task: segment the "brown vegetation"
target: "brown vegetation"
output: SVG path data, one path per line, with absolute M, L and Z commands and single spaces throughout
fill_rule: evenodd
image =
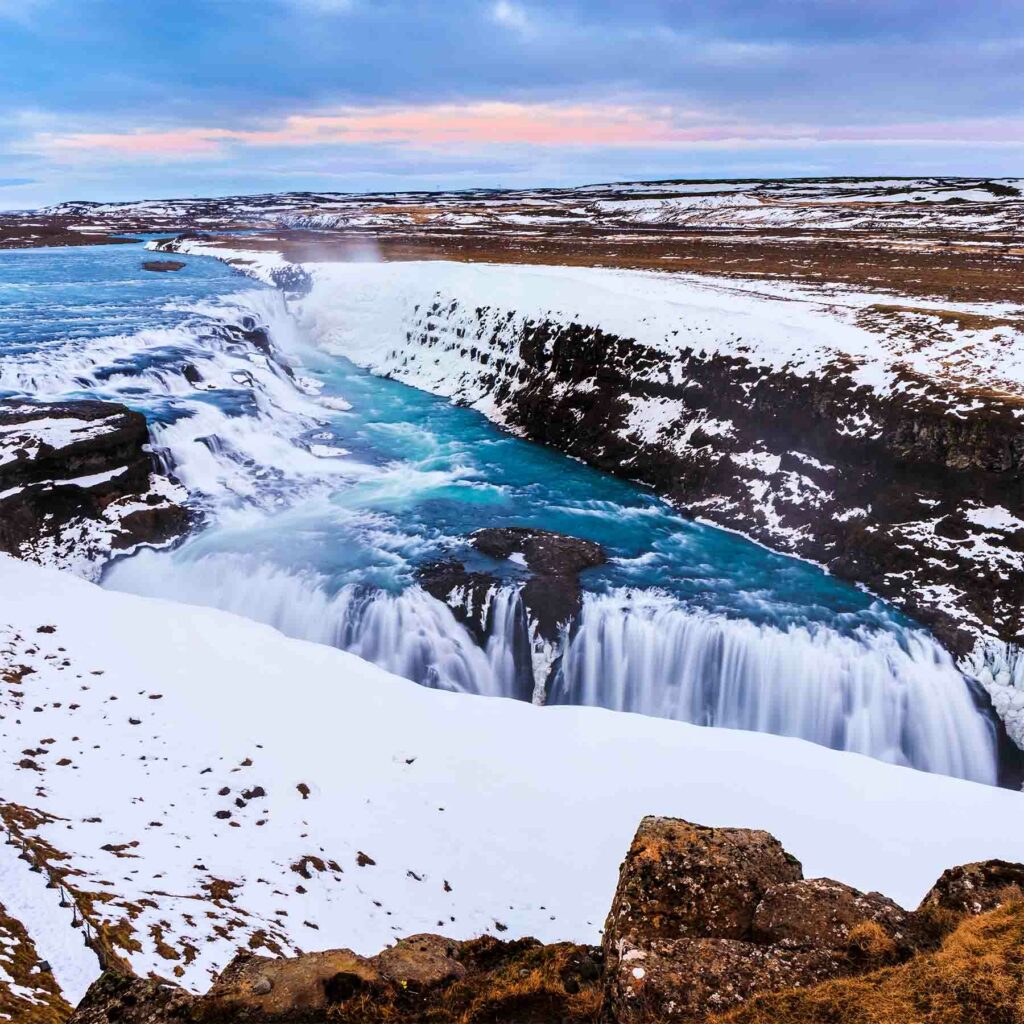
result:
M 756 997 L 741 1008 L 712 1020 L 730 1024 L 937 1024 L 1021 1024 L 1024 1020 L 1024 902 L 1019 897 L 977 917 L 964 917 L 936 951 L 922 953 L 903 964 L 858 977 L 831 981 L 804 991 L 795 990 Z

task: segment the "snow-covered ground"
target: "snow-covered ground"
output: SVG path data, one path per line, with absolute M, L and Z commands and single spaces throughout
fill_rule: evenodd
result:
M 66 902 L 77 902 L 92 920 L 121 924 L 112 935 L 134 967 L 201 986 L 239 945 L 283 951 L 348 946 L 369 954 L 403 933 L 438 930 L 459 938 L 494 930 L 553 939 L 597 941 L 624 851 L 641 816 L 653 812 L 705 823 L 767 828 L 803 861 L 808 876 L 828 875 L 913 905 L 946 866 L 989 857 L 1024 860 L 1023 796 L 767 735 L 699 727 L 591 708 L 534 706 L 510 700 L 486 700 L 419 687 L 330 647 L 287 639 L 273 629 L 224 613 L 107 591 L 68 574 L 1 557 L 0 562 L 0 646 L 3 712 L 0 727 L 8 760 L 0 818 L 9 833 L 65 875 Z M 16 908 L 72 1001 L 80 997 L 93 966 L 70 936 L 72 910 L 22 860 L 2 859 L 3 888 L 33 895 Z
M 915 179 L 840 179 L 624 182 L 551 189 L 442 191 L 427 193 L 286 193 L 204 199 L 172 199 L 119 203 L 64 203 L 38 211 L 38 215 L 66 218 L 80 231 L 100 231 L 142 224 L 156 231 L 190 225 L 204 229 L 279 225 L 318 229 L 351 228 L 523 228 L 588 226 L 606 229 L 639 226 L 757 229 L 768 228 L 933 230 L 947 228 L 971 231 L 1016 230 L 1024 224 L 1024 183 L 1021 179 L 923 178 Z
M 840 357 L 854 363 L 853 382 L 887 394 L 912 389 L 902 370 L 938 381 L 970 380 L 975 388 L 1003 389 L 1024 396 L 1024 334 L 1014 317 L 1021 311 L 988 304 L 917 303 L 907 314 L 931 319 L 934 333 L 926 345 L 892 327 L 866 323 L 863 314 L 879 308 L 879 295 L 850 291 L 827 295 L 808 287 L 747 281 L 718 281 L 693 275 L 598 268 L 413 261 L 397 263 L 306 263 L 302 267 L 314 276 L 315 290 L 301 310 L 317 337 L 370 365 L 383 363 L 409 326 L 429 319 L 429 304 L 456 302 L 461 310 L 457 327 L 474 328 L 476 307 L 513 314 L 517 322 L 581 322 L 676 356 L 690 349 L 698 355 L 741 356 L 770 371 L 786 370 L 804 376 L 819 374 Z M 438 393 L 453 393 L 465 386 L 461 353 L 439 344 L 429 367 L 411 366 L 405 373 Z M 1006 320 L 983 333 L 941 316 L 949 311 Z M 267 280 L 280 259 L 275 253 L 246 254 L 241 258 L 256 259 L 251 270 Z M 218 254 L 217 249 L 192 243 L 182 251 Z M 438 329 L 451 330 L 450 315 L 442 312 Z

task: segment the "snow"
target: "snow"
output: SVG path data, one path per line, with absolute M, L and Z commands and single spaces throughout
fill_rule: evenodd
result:
M 1024 521 L 1013 515 L 1005 508 L 1001 506 L 981 507 L 969 510 L 965 514 L 966 519 L 976 525 L 1005 532 L 1014 532 L 1024 529 Z
M 9 913 L 25 925 L 40 957 L 48 962 L 65 998 L 74 1005 L 80 1000 L 98 972 L 96 955 L 84 945 L 84 935 L 72 925 L 72 908 L 61 908 L 59 893 L 46 887 L 48 879 L 44 874 L 31 872 L 27 863 L 19 859 L 17 848 L 0 841 L 0 901 Z
M 34 832 L 67 855 L 75 886 L 112 896 L 95 904 L 113 920 L 129 914 L 140 948 L 129 957 L 138 971 L 175 972 L 195 988 L 261 929 L 285 950 L 347 946 L 369 954 L 403 933 L 438 930 L 461 938 L 507 925 L 507 935 L 596 942 L 610 902 L 619 863 L 641 816 L 654 812 L 709 824 L 768 828 L 802 861 L 808 876 L 827 875 L 913 906 L 946 866 L 989 857 L 1024 860 L 1021 794 L 916 772 L 770 735 L 698 727 L 593 708 L 545 707 L 424 689 L 333 648 L 287 639 L 273 629 L 224 613 L 107 591 L 70 575 L 2 557 L 0 566 L 0 642 L 8 663 L 35 669 L 2 691 L 7 710 L 0 726 L 6 750 L 39 749 L 40 770 L 8 770 L 3 798 L 59 817 Z M 52 890 L 18 908 L 73 994 L 84 973 L 73 944 L 63 943 Z M 4 863 L 2 899 L 16 888 L 18 862 Z M 182 960 L 161 959 L 152 926 Z M 235 884 L 226 897 L 209 890 L 214 879 Z M 135 842 L 127 858 L 117 855 L 119 844 Z M 358 867 L 359 850 L 377 863 Z
M 0 424 L 0 465 L 15 461 L 23 451 L 31 455 L 38 451 L 41 446 L 49 446 L 55 449 L 63 448 L 75 443 L 100 436 L 111 429 L 111 419 L 85 421 L 74 417 L 52 418 L 46 417 L 17 423 Z
M 942 384 L 950 412 L 963 414 L 979 407 L 978 398 L 961 392 L 960 385 L 1024 395 L 1024 335 L 1010 308 L 997 304 L 925 302 L 904 308 L 898 295 L 886 306 L 878 294 L 843 291 L 840 296 L 786 283 L 710 279 L 691 274 L 581 267 L 473 264 L 441 261 L 306 263 L 301 266 L 313 276 L 314 291 L 295 306 L 306 327 L 327 346 L 364 365 L 430 391 L 472 401 L 486 399 L 466 374 L 481 372 L 464 353 L 459 328 L 472 338 L 478 333 L 477 307 L 492 311 L 506 338 L 529 320 L 585 323 L 674 356 L 691 350 L 697 356 L 722 355 L 747 359 L 769 371 L 814 377 L 839 366 L 854 382 L 884 395 L 906 392 L 905 372 Z M 227 249 L 185 240 L 177 251 L 219 257 L 266 283 L 287 263 L 279 253 Z M 394 343 L 408 331 L 427 327 L 440 338 L 428 360 L 410 357 L 409 345 L 399 354 Z M 853 436 L 870 436 L 876 427 L 863 413 L 852 413 L 840 430 Z M 653 434 L 672 412 L 668 405 L 659 413 L 653 400 L 644 412 L 654 419 L 646 429 Z M 494 339 L 474 338 L 476 347 L 498 358 L 508 354 L 493 350 Z M 970 330 L 971 318 L 985 317 L 994 325 L 984 330 Z M 436 300 L 443 311 L 432 317 L 426 312 Z M 499 324 L 496 314 L 513 314 L 508 324 Z M 927 344 L 916 331 L 928 327 Z

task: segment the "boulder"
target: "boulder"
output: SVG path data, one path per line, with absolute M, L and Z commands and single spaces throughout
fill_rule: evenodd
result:
M 439 935 L 419 934 L 399 940 L 396 944 L 373 957 L 370 961 L 385 979 L 397 985 L 417 991 L 423 991 L 445 985 L 464 977 L 467 969 L 457 960 L 461 944 Z
M 170 260 L 150 260 L 143 262 L 142 267 L 144 270 L 154 272 L 175 272 L 184 268 L 186 264 L 182 261 Z
M 865 922 L 874 922 L 897 944 L 906 944 L 912 931 L 912 916 L 893 901 L 876 892 L 865 894 L 845 884 L 826 878 L 817 878 L 785 883 L 769 888 L 758 905 L 753 920 L 753 935 L 757 942 L 774 943 L 793 948 L 830 949 L 843 950 L 850 946 L 852 932 Z
M 603 1014 L 605 1021 L 702 1021 L 710 1014 L 728 1011 L 757 994 L 804 987 L 897 961 L 912 952 L 913 916 L 877 893 L 865 894 L 830 879 L 803 880 L 800 864 L 768 833 L 755 830 L 705 827 L 676 819 L 647 817 L 641 823 L 622 868 L 604 934 L 605 988 Z
M 187 1020 L 197 1001 L 193 995 L 177 985 L 162 980 L 142 979 L 131 974 L 107 969 L 91 985 L 70 1018 L 68 1024 L 149 1024 L 162 1024 L 177 1020 Z
M 544 640 L 554 644 L 559 638 L 561 629 L 575 620 L 581 610 L 582 598 L 579 574 L 586 569 L 602 565 L 607 559 L 602 547 L 594 542 L 545 530 L 515 527 L 481 529 L 471 535 L 470 542 L 476 550 L 499 561 L 515 560 L 531 574 L 522 587 L 520 596 L 528 617 Z
M 991 910 L 1005 902 L 1011 894 L 1016 893 L 1018 899 L 1024 892 L 1024 865 L 994 859 L 959 866 L 946 870 L 925 896 L 918 909 L 919 914 L 940 910 L 960 914 L 976 915 Z
M 770 833 L 757 830 L 706 827 L 673 818 L 647 817 L 643 819 L 620 871 L 619 882 L 605 926 L 604 943 L 606 957 L 656 939 L 709 938 L 747 940 L 752 937 L 755 912 L 762 898 L 771 887 L 803 878 L 801 866 Z
M 283 1021 L 308 1019 L 310 1015 L 324 1014 L 330 1006 L 343 1003 L 355 996 L 377 992 L 385 985 L 380 972 L 369 960 L 346 948 L 306 954 L 292 958 L 269 958 L 246 952 L 238 954 L 219 976 L 207 994 L 197 1001 L 197 1017 L 210 1020 L 234 1019 Z

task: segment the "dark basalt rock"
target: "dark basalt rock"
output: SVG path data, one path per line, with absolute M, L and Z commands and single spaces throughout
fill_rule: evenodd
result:
M 937 909 L 962 914 L 976 915 L 997 907 L 1013 896 L 1014 892 L 1019 896 L 1024 896 L 1024 865 L 1000 860 L 988 860 L 947 869 L 924 897 L 918 912 L 927 912 Z
M 557 641 L 561 628 L 573 622 L 580 612 L 582 600 L 579 572 L 603 564 L 607 559 L 600 545 L 593 542 L 544 530 L 514 527 L 480 529 L 471 535 L 470 542 L 478 551 L 498 560 L 506 560 L 518 553 L 522 555 L 530 577 L 522 588 L 521 599 L 531 619 L 535 622 L 542 637 L 550 642 Z
M 523 554 L 529 572 L 543 576 L 575 576 L 585 569 L 604 564 L 607 559 L 601 547 L 594 542 L 545 530 L 520 527 L 502 527 L 478 529 L 470 536 L 471 543 L 478 550 L 496 559 L 507 559 L 516 552 Z
M 549 680 L 533 680 L 531 627 L 549 644 L 557 643 L 564 628 L 571 627 L 581 610 L 582 600 L 579 572 L 605 563 L 606 557 L 599 544 L 550 531 L 520 527 L 497 527 L 478 530 L 468 537 L 471 546 L 490 558 L 503 563 L 518 554 L 522 558 L 514 563 L 515 571 L 529 574 L 521 582 L 515 614 L 514 656 L 519 676 L 514 697 L 531 701 L 537 683 L 546 685 Z M 464 625 L 478 643 L 483 645 L 493 630 L 495 609 L 491 598 L 503 579 L 486 572 L 468 570 L 462 562 L 454 560 L 425 564 L 417 572 L 418 583 L 430 594 L 448 605 L 459 622 Z
M 522 602 L 531 620 L 537 623 L 541 636 L 552 642 L 558 639 L 560 628 L 575 619 L 581 607 L 581 590 L 578 577 L 581 571 L 605 563 L 606 557 L 599 544 L 550 531 L 518 527 L 483 528 L 470 535 L 469 542 L 476 550 L 498 561 L 506 561 L 516 554 L 523 556 L 519 566 L 530 574 L 521 591 Z M 422 586 L 439 599 L 448 603 L 452 589 L 463 588 L 471 595 L 470 609 L 481 608 L 489 591 L 499 584 L 498 578 L 487 573 L 467 571 L 461 562 L 454 561 L 431 563 L 421 568 L 418 575 Z M 463 620 L 481 641 L 487 637 L 489 625 L 470 616 Z M 465 604 L 456 613 L 467 614 Z
M 144 416 L 117 404 L 84 400 L 55 403 L 0 401 L 0 550 L 19 557 L 33 558 L 45 551 L 47 560 L 60 563 L 62 559 L 101 559 L 112 550 L 124 550 L 139 544 L 162 543 L 187 530 L 190 516 L 184 508 L 150 490 L 154 459 L 148 450 L 148 430 Z M 83 524 L 93 524 L 84 539 L 77 539 L 75 530 Z
M 144 270 L 154 272 L 175 272 L 183 269 L 186 265 L 184 261 L 168 260 L 150 260 L 143 262 L 142 267 Z

